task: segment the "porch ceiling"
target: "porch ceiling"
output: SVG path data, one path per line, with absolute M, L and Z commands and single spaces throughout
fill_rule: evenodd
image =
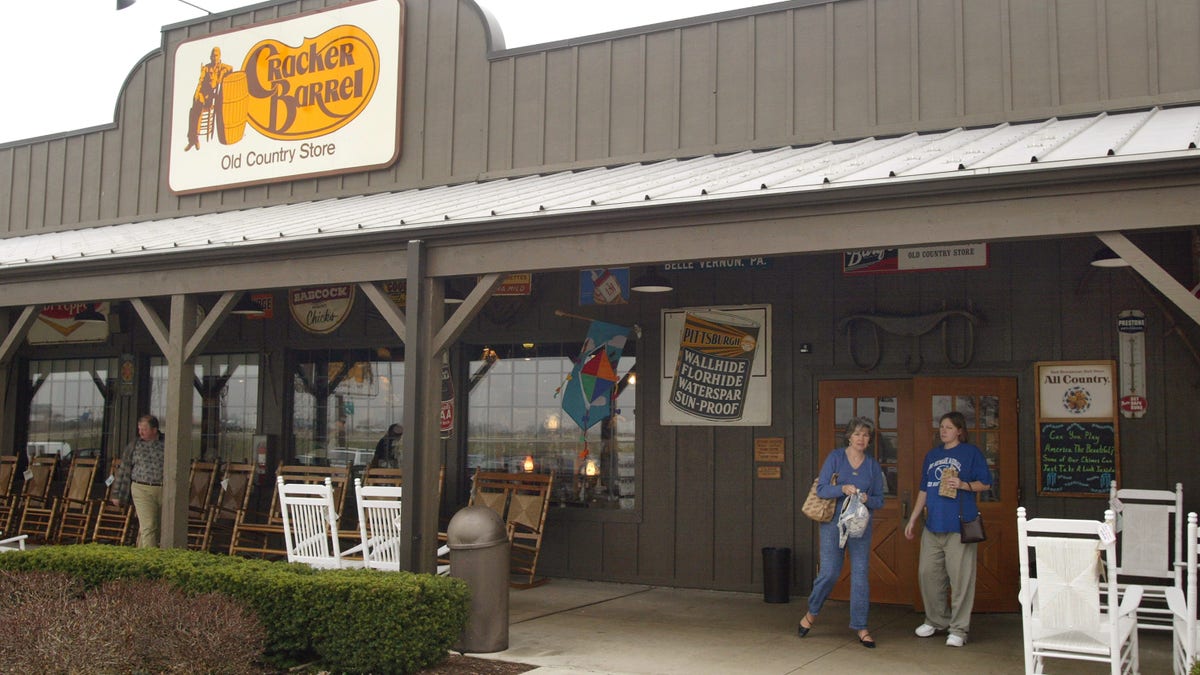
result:
M 309 256 L 343 254 L 386 240 L 394 251 L 410 239 L 456 241 L 469 258 L 498 240 L 559 239 L 577 234 L 597 236 L 597 229 L 573 231 L 570 225 L 606 223 L 628 232 L 658 228 L 657 213 L 673 228 L 669 218 L 687 212 L 690 226 L 730 222 L 730 212 L 741 213 L 740 243 L 725 251 L 703 241 L 709 255 L 741 255 L 749 253 L 745 228 L 765 227 L 764 235 L 776 234 L 764 209 L 814 202 L 805 196 L 824 197 L 825 213 L 836 219 L 854 213 L 869 236 L 861 245 L 870 246 L 1062 234 L 1000 214 L 988 234 L 930 226 L 899 228 L 905 217 L 896 214 L 927 204 L 904 204 L 904 198 L 935 185 L 956 185 L 953 191 L 970 191 L 989 184 L 1029 190 L 1029 199 L 1044 197 L 1035 190 L 1071 170 L 1100 172 L 1112 179 L 1137 173 L 1135 167 L 1177 161 L 1192 167 L 1200 156 L 1200 106 L 1190 106 L 926 133 L 660 161 L 483 181 L 471 183 L 11 237 L 0 244 L 0 282 L 26 283 L 32 278 L 85 276 L 89 270 L 137 264 L 138 270 L 179 271 L 181 261 L 207 261 L 210 266 L 304 249 Z M 861 215 L 860 198 L 884 199 L 892 227 L 880 229 Z M 789 232 L 789 238 L 814 236 L 835 248 L 857 240 L 845 235 L 838 242 L 818 233 Z M 682 247 L 653 252 L 664 259 L 694 257 L 685 242 Z M 459 269 L 433 262 L 433 274 L 480 273 L 485 269 Z M 963 203 L 953 196 L 931 206 L 944 210 Z M 1112 221 L 1095 225 L 1096 232 L 1125 229 Z M 637 263 L 648 259 L 645 248 L 624 260 Z M 701 209 L 724 214 L 716 219 L 697 217 Z M 598 247 L 619 260 L 623 252 Z M 793 251 L 821 250 L 807 246 Z

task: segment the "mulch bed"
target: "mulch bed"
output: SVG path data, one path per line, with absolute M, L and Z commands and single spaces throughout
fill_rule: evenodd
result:
M 419 675 L 514 675 L 532 670 L 538 666 L 513 662 L 477 658 L 463 655 L 451 654 L 442 662 L 429 668 L 419 671 Z

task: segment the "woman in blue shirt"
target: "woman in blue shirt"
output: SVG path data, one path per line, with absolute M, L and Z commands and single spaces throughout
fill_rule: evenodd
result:
M 819 572 L 810 595 L 808 609 L 798 628 L 799 637 L 805 637 L 813 626 L 824 604 L 840 575 L 846 551 L 849 555 L 851 564 L 850 629 L 855 630 L 861 645 L 874 649 L 875 642 L 867 628 L 869 605 L 869 590 L 868 569 L 871 546 L 872 529 L 870 521 L 861 537 L 847 539 L 845 549 L 841 549 L 837 516 L 830 522 L 821 524 L 819 529 L 820 549 Z M 824 463 L 818 478 L 817 494 L 820 498 L 837 498 L 835 513 L 840 513 L 845 499 L 857 499 L 865 503 L 870 512 L 883 507 L 884 481 L 881 466 L 866 451 L 873 438 L 874 424 L 866 418 L 855 417 L 847 423 L 845 435 L 846 448 L 832 450 Z
M 928 509 L 919 558 L 919 581 L 926 614 L 925 621 L 914 632 L 919 637 L 932 637 L 937 631 L 949 630 L 946 646 L 961 647 L 966 643 L 974 598 L 978 543 L 965 544 L 960 541 L 960 519 L 973 520 L 978 514 L 975 494 L 990 489 L 990 474 L 985 457 L 978 447 L 967 442 L 966 422 L 963 413 L 951 412 L 943 415 L 939 421 L 939 438 L 942 444 L 927 453 L 923 463 L 920 487 L 913 511 L 905 528 L 905 537 L 911 541 L 915 535 L 915 527 L 923 509 Z M 946 478 L 946 486 L 957 490 L 955 498 L 939 494 L 943 471 L 954 469 L 955 476 Z

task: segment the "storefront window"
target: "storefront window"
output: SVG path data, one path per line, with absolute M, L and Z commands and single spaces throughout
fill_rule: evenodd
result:
M 404 362 L 390 360 L 391 352 L 385 349 L 373 350 L 339 350 L 306 352 L 296 355 L 292 383 L 293 407 L 291 439 L 296 462 L 310 464 L 351 464 L 356 467 L 366 466 L 372 461 L 376 446 L 392 423 L 402 423 L 404 407 Z M 393 445 L 393 459 L 387 463 L 398 466 L 402 459 L 397 443 Z
M 623 509 L 635 507 L 635 458 L 636 384 L 632 373 L 636 358 L 624 355 L 615 368 L 618 377 L 611 416 L 591 427 L 585 435 L 573 419 L 562 411 L 561 389 L 571 373 L 578 346 L 558 345 L 515 346 L 487 350 L 470 364 L 468 408 L 467 468 L 497 471 L 554 473 L 554 503 L 566 506 Z
M 66 461 L 75 456 L 103 456 L 108 444 L 107 438 L 115 392 L 116 360 L 108 358 L 94 359 L 36 360 L 30 362 L 29 384 L 31 397 L 26 451 L 29 457 L 52 454 Z
M 259 356 L 255 354 L 216 354 L 197 357 L 194 368 L 195 388 L 192 410 L 192 447 L 200 449 L 197 457 L 210 461 L 217 460 L 243 462 L 251 462 L 254 436 L 258 426 Z M 166 427 L 168 368 L 162 356 L 151 359 L 151 380 L 150 413 L 158 417 L 162 425 Z

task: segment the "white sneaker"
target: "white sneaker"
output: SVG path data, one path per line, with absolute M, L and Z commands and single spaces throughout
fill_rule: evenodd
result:
M 917 637 L 925 638 L 933 636 L 938 631 L 935 627 L 927 623 L 923 623 L 913 631 Z
M 964 646 L 965 641 L 963 637 L 953 634 L 949 634 L 946 641 L 946 646 L 953 647 L 960 647 Z

